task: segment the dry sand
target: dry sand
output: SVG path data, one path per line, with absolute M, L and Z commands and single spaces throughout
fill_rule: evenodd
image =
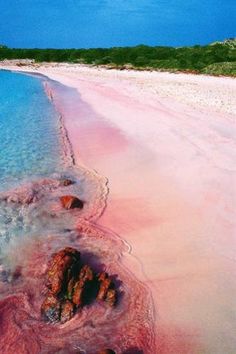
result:
M 64 112 L 65 124 L 78 163 L 83 163 L 108 178 L 110 191 L 107 208 L 98 223 L 121 236 L 130 246 L 131 254 L 124 254 L 123 263 L 151 289 L 155 306 L 158 353 L 165 354 L 205 353 L 218 354 L 234 354 L 236 350 L 235 330 L 236 326 L 236 233 L 235 220 L 236 130 L 235 123 L 236 101 L 236 79 L 178 74 L 109 70 L 67 65 L 42 65 L 36 69 L 32 67 L 23 67 L 24 71 L 35 71 L 76 89 L 80 94 L 83 105 L 71 114 Z M 7 69 L 18 69 L 8 64 Z

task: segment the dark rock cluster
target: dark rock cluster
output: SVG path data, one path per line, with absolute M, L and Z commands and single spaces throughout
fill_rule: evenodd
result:
M 48 290 L 46 297 L 41 307 L 41 311 L 45 319 L 46 319 L 52 322 L 58 322 L 65 323 L 73 317 L 77 310 L 77 309 L 89 304 L 95 299 L 107 302 L 108 305 L 113 306 L 115 305 L 117 297 L 117 292 L 111 279 L 107 273 L 103 272 L 97 275 L 89 265 L 83 265 L 80 258 L 80 254 L 75 248 L 67 247 L 53 255 L 48 267 L 47 276 L 47 281 L 46 286 Z

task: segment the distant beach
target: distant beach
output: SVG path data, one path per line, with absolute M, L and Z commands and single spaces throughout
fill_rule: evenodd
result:
M 236 143 L 235 115 L 236 109 L 236 80 L 232 78 L 214 77 L 198 75 L 109 70 L 69 64 L 45 64 L 20 67 L 13 63 L 0 64 L 0 69 L 38 73 L 71 89 L 67 91 L 55 89 L 49 79 L 46 89 L 61 116 L 73 153 L 75 164 L 85 167 L 97 174 L 107 182 L 108 196 L 103 211 L 96 220 L 96 226 L 109 233 L 122 242 L 122 256 L 115 266 L 116 271 L 120 261 L 130 272 L 133 286 L 140 284 L 140 295 L 145 287 L 151 311 L 147 316 L 155 317 L 156 354 L 234 353 L 236 345 L 234 333 L 236 325 L 235 297 L 236 287 L 235 277 L 236 273 L 235 260 L 236 245 L 235 240 L 235 209 Z M 106 250 L 112 247 L 112 241 L 107 241 Z M 148 329 L 148 324 L 143 323 L 143 327 Z M 132 308 L 135 312 L 135 303 Z

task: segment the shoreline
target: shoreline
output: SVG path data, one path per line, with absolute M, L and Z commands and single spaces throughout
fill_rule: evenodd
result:
M 126 338 L 126 343 L 117 344 L 120 340 L 113 339 L 109 341 L 109 337 L 105 340 L 108 341 L 107 346 L 112 345 L 113 341 L 118 354 L 122 352 L 130 346 L 136 344 L 146 348 L 147 353 L 153 353 L 155 338 L 153 331 L 152 310 L 150 306 L 150 294 L 149 289 L 145 288 L 143 284 L 123 265 L 119 264 L 119 259 L 123 257 L 123 253 L 130 251 L 130 246 L 119 237 L 107 229 L 101 226 L 97 222 L 103 213 L 106 206 L 106 200 L 107 196 L 100 193 L 98 197 L 94 195 L 93 200 L 89 200 L 89 196 L 87 195 L 88 200 L 85 204 L 90 204 L 89 210 L 87 206 L 85 213 L 79 214 L 77 219 L 73 226 L 72 230 L 68 230 L 76 235 L 71 236 L 72 239 L 67 240 L 68 235 L 64 235 L 64 240 L 58 242 L 67 245 L 75 245 L 71 243 L 73 239 L 79 250 L 84 249 L 88 252 L 94 253 L 95 261 L 91 260 L 96 263 L 96 257 L 98 257 L 98 252 L 92 244 L 88 248 L 87 244 L 92 242 L 99 243 L 103 242 L 104 244 L 100 246 L 100 250 L 103 254 L 100 260 L 106 262 L 106 268 L 112 275 L 118 284 L 124 282 L 124 286 L 120 287 L 126 289 L 127 293 L 125 297 L 127 303 L 123 304 L 117 308 L 114 315 L 109 314 L 109 317 L 120 315 L 121 319 L 121 322 L 117 330 L 117 335 L 122 335 L 122 322 L 126 331 L 123 335 L 129 333 L 130 338 Z M 57 195 L 58 192 L 53 190 L 58 188 L 58 182 L 54 177 L 39 181 L 35 181 L 24 184 L 13 190 L 7 191 L 1 195 L 1 201 L 10 200 L 27 200 L 28 196 L 35 192 L 39 189 L 39 195 L 47 190 L 47 183 L 49 187 L 48 193 Z M 30 241 L 29 250 L 25 259 L 25 263 L 30 262 L 30 267 L 23 267 L 24 271 L 30 273 L 32 266 L 40 280 L 40 284 L 39 288 L 42 287 L 42 278 L 45 268 L 46 260 L 50 257 L 51 253 L 46 253 L 38 250 L 43 245 L 49 244 L 49 249 L 51 249 L 50 245 L 51 239 L 49 242 L 43 238 L 40 242 L 36 240 L 37 245 L 37 251 L 33 250 L 32 255 L 30 253 L 34 247 L 35 240 Z M 87 180 L 87 183 L 98 184 L 100 189 L 106 187 L 105 193 L 108 193 L 106 178 L 100 175 L 95 171 L 85 167 L 85 165 L 73 164 L 67 163 L 68 172 L 76 178 L 75 171 L 70 167 L 75 167 L 82 176 L 82 180 Z M 57 99 L 61 97 L 61 92 L 56 99 L 54 99 L 58 88 L 53 86 L 52 87 L 53 81 L 48 78 L 43 83 L 44 88 L 46 93 L 58 112 L 61 113 L 57 105 Z M 5 305 L 5 299 L 1 300 L 0 307 L 0 311 L 5 317 L 5 312 L 10 314 L 11 306 L 14 306 L 14 300 L 10 293 L 6 299 L 9 302 L 8 306 Z M 16 297 L 22 308 L 28 306 L 27 298 L 18 294 Z M 89 354 L 94 348 L 94 344 L 97 350 L 99 349 L 99 345 L 104 345 L 101 337 L 96 345 L 91 339 L 91 348 L 86 350 Z M 40 345 L 40 341 L 36 340 L 32 335 L 32 342 L 33 352 L 38 352 Z M 68 323 L 67 327 L 73 326 L 76 334 L 76 323 L 81 326 L 77 315 L 74 320 Z M 43 265 L 42 269 L 38 269 L 38 265 L 31 258 L 33 254 L 35 258 L 40 257 Z M 132 298 L 130 288 L 135 289 L 136 295 L 139 295 L 138 303 L 135 305 L 136 300 Z M 36 198 L 33 207 L 36 211 L 39 207 L 39 215 L 41 207 Z M 64 124 L 64 118 L 63 114 L 59 114 L 59 124 Z M 57 206 L 52 206 L 48 209 L 54 212 L 60 212 Z M 104 326 L 109 328 L 111 319 L 107 318 L 103 325 Z M 10 349 L 6 349 L 4 345 L 0 344 L 2 352 L 7 354 Z M 101 310 L 91 309 L 94 316 L 96 315 L 96 311 L 102 315 Z M 129 326 L 129 321 L 132 321 L 133 330 L 129 332 L 128 324 Z M 10 260 L 16 250 L 14 246 L 12 251 L 10 249 Z M 8 342 L 8 338 L 5 338 L 6 347 L 12 345 L 11 341 Z M 60 127 L 62 136 L 66 131 L 66 127 Z M 100 210 L 98 205 L 93 203 L 97 201 L 99 204 L 103 203 L 103 208 Z M 88 343 L 84 343 L 84 346 L 77 348 L 84 351 L 84 347 L 88 346 Z M 63 143 L 67 140 L 68 136 L 67 135 L 61 138 Z M 47 328 L 45 323 L 45 328 L 40 335 L 40 336 L 44 337 L 44 333 Z M 76 240 L 81 238 L 85 241 L 79 241 L 81 245 L 78 245 Z M 34 323 L 36 334 L 38 330 L 38 324 Z M 86 322 L 86 315 L 83 315 L 82 322 Z M 19 247 L 25 247 L 25 239 Z M 133 311 L 134 306 L 138 310 L 136 315 Z M 38 308 L 38 299 L 39 295 L 37 291 L 36 299 Z M 141 328 L 143 325 L 142 321 L 146 323 L 145 328 Z M 95 267 L 104 267 L 103 263 Z M 70 228 L 71 226 L 65 222 L 66 227 Z M 58 236 L 55 235 L 50 235 L 52 239 Z M 65 155 L 68 150 L 63 148 Z M 56 331 L 58 329 L 53 328 L 52 331 Z M 8 333 L 7 331 L 4 335 L 7 337 Z M 45 232 L 52 232 L 46 229 Z M 127 306 L 132 308 L 130 309 L 126 309 Z M 96 213 L 92 213 L 94 208 Z M 17 264 L 19 256 L 15 262 Z M 111 258 L 109 262 L 105 260 Z M 39 314 L 35 314 L 36 319 Z M 64 330 L 62 325 L 60 330 Z M 121 313 L 125 310 L 126 314 Z M 27 201 L 25 207 L 27 210 Z M 85 313 L 89 311 L 84 309 Z M 71 154 L 69 150 L 69 158 Z M 97 181 L 93 181 L 94 177 Z M 45 203 L 48 203 L 47 198 Z M 49 202 L 51 197 L 49 195 Z M 94 336 L 96 337 L 96 332 Z M 99 328 L 99 319 L 98 328 Z
M 77 63 L 63 62 L 35 62 L 29 63 L 26 58 L 26 64 L 24 59 L 14 59 L 10 60 L 6 59 L 4 60 L 0 60 L 0 65 L 7 66 L 14 66 L 18 67 L 20 71 L 25 72 L 22 68 L 27 67 L 31 67 L 36 70 L 43 66 L 54 67 L 60 67 L 71 66 L 77 68 L 83 68 L 99 70 L 114 71 L 123 72 L 121 71 L 128 72 L 132 72 L 137 73 L 141 72 L 146 73 L 159 73 L 178 75 L 180 74 L 187 75 L 199 76 L 213 78 L 223 78 L 236 79 L 236 75 L 211 74 L 199 72 L 191 69 L 181 70 L 156 69 L 151 67 L 130 67 L 126 65 L 122 66 L 105 65 L 101 64 L 102 65 L 88 64 Z
M 73 166 L 75 165 L 75 159 L 72 146 L 69 139 L 68 134 L 68 133 L 65 126 L 64 121 L 63 115 L 60 114 L 60 112 L 58 112 L 59 116 L 59 126 L 62 143 L 63 148 L 62 148 L 65 160 L 70 160 L 70 163 L 66 162 L 66 164 Z M 47 81 L 43 82 L 44 89 L 45 93 L 49 99 L 56 109 L 56 107 L 53 101 L 53 96 L 52 91 L 48 86 L 48 82 L 49 78 L 45 77 Z
M 222 302 L 231 303 L 233 294 L 227 281 L 227 290 L 218 298 L 217 285 L 221 289 L 224 277 L 219 270 L 235 272 L 234 264 L 220 256 L 223 248 L 224 257 L 233 258 L 232 220 L 231 211 L 233 204 L 229 196 L 230 192 L 229 184 L 233 175 L 231 155 L 225 154 L 228 150 L 233 152 L 234 145 L 231 131 L 234 115 L 233 101 L 226 101 L 226 97 L 232 98 L 235 91 L 235 80 L 224 78 L 211 79 L 204 81 L 205 77 L 195 79 L 189 74 L 187 81 L 182 83 L 170 74 L 151 75 L 147 80 L 140 74 L 137 79 L 133 73 L 116 72 L 104 74 L 102 70 L 65 67 L 48 67 L 37 70 L 52 78 L 78 90 L 82 96 L 82 101 L 88 103 L 83 113 L 77 108 L 65 117 L 65 124 L 77 159 L 83 159 L 91 167 L 108 177 L 111 184 L 111 194 L 107 210 L 100 220 L 101 226 L 113 230 L 132 245 L 132 252 L 137 261 L 128 257 L 123 262 L 145 284 L 151 288 L 157 312 L 156 324 L 158 353 L 221 353 L 222 345 L 227 345 L 228 353 L 234 346 L 234 342 L 229 338 L 235 326 L 228 328 L 228 336 L 221 333 L 218 323 L 226 321 L 226 313 L 219 311 Z M 229 236 L 228 245 L 224 243 L 221 234 Z M 208 319 L 204 318 L 204 313 L 209 306 Z M 196 306 L 196 294 L 200 295 Z M 213 337 L 218 337 L 217 341 L 213 344 Z M 204 333 L 206 324 L 209 332 Z M 155 79 L 161 87 L 155 86 Z M 147 124 L 142 117 L 147 117 Z M 211 305 L 206 301 L 211 298 Z
M 46 78 L 45 85 L 46 89 L 46 93 L 54 106 L 58 112 L 60 117 L 61 127 L 62 140 L 66 140 L 70 147 L 71 154 L 69 153 L 70 157 L 72 153 L 72 163 L 75 167 L 85 169 L 89 174 L 91 170 L 95 175 L 95 177 L 106 179 L 106 185 L 107 191 L 104 202 L 104 207 L 102 211 L 96 217 L 94 221 L 93 218 L 89 219 L 89 222 L 94 229 L 92 232 L 100 231 L 102 233 L 106 236 L 111 237 L 111 236 L 124 246 L 124 250 L 119 254 L 119 258 L 122 264 L 122 258 L 128 255 L 129 256 L 134 257 L 132 254 L 132 246 L 124 239 L 112 229 L 100 225 L 99 221 L 105 212 L 107 207 L 107 200 L 109 197 L 109 179 L 105 176 L 101 176 L 97 171 L 90 167 L 86 166 L 86 162 L 81 161 L 80 159 L 76 161 L 76 159 L 74 155 L 73 146 L 70 141 L 68 132 L 65 125 L 65 121 L 67 116 L 63 114 L 58 104 L 57 100 L 61 98 L 61 94 L 59 94 L 57 99 L 55 99 L 56 94 L 57 90 L 57 84 L 61 85 L 57 80 L 55 88 L 49 85 L 55 81 L 46 76 L 36 73 L 36 75 Z M 154 303 L 153 300 L 151 290 L 148 285 L 146 285 L 136 277 L 136 275 L 128 267 L 123 264 L 123 269 L 119 274 L 119 270 L 116 271 L 119 275 L 123 275 L 123 280 L 127 274 L 130 279 L 130 281 L 135 282 L 142 288 L 145 288 L 145 296 L 150 308 L 148 309 L 150 318 L 147 327 L 150 326 L 150 332 L 151 336 L 148 341 L 151 351 L 146 346 L 147 353 L 153 353 L 154 348 L 153 345 L 157 346 L 156 345 L 155 326 L 156 319 Z M 77 229 L 83 231 L 83 227 L 78 224 Z M 138 352 L 143 353 L 142 348 L 140 351 L 137 347 Z M 28 74 L 27 72 L 23 72 L 21 73 Z M 66 90 L 70 89 L 66 86 Z M 66 156 L 68 154 L 65 152 Z
M 146 85 L 151 87 L 153 80 L 155 84 L 155 90 L 150 90 L 146 93 L 151 93 L 153 97 L 159 97 L 164 103 L 168 103 L 168 100 L 172 98 L 184 108 L 186 105 L 192 107 L 198 103 L 201 109 L 207 107 L 215 108 L 216 111 L 221 110 L 223 102 L 223 107 L 222 111 L 234 115 L 236 106 L 233 102 L 232 94 L 235 90 L 236 82 L 235 78 L 226 76 L 221 77 L 201 74 L 197 75 L 190 73 L 187 74 L 180 72 L 178 74 L 170 72 L 147 71 L 123 70 L 113 69 L 109 70 L 102 67 L 97 67 L 79 64 L 48 63 L 25 65 L 23 69 L 15 63 L 10 61 L 4 62 L 0 62 L 0 70 L 6 70 L 41 76 L 73 88 L 77 90 L 78 88 L 73 79 L 73 74 L 81 73 L 81 83 L 83 80 L 83 76 L 88 79 L 99 77 L 99 81 L 104 76 L 104 80 L 115 80 L 119 83 L 119 80 L 126 81 L 134 80 L 134 84 L 139 85 L 139 82 L 145 81 L 145 85 L 137 88 L 142 92 Z M 224 86 L 226 90 L 224 95 L 220 92 L 221 97 L 215 102 L 211 102 L 210 97 L 204 97 L 210 92 L 215 89 L 218 84 Z M 206 83 L 207 89 L 203 96 L 198 99 L 198 93 L 194 91 L 194 86 L 202 83 Z M 228 112 L 224 102 L 226 102 L 229 95 L 233 108 Z M 173 85 L 174 93 L 167 89 L 166 84 Z M 203 106 L 204 100 L 207 100 L 207 104 Z M 186 91 L 183 91 L 183 86 L 186 86 Z M 67 75 L 60 75 L 65 71 Z M 180 91 L 180 97 L 178 97 L 178 91 Z M 94 82 L 98 81 L 95 78 Z M 158 82 L 159 87 L 156 86 Z

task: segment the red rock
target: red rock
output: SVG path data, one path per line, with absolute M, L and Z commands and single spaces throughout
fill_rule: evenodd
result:
M 82 267 L 82 268 L 79 275 L 79 280 L 75 283 L 73 291 L 72 301 L 76 306 L 80 306 L 82 305 L 87 294 L 85 293 L 88 291 L 92 281 L 93 281 L 94 277 L 94 275 L 92 269 L 87 265 L 86 265 Z
M 107 273 L 104 272 L 99 275 L 98 280 L 100 282 L 100 286 L 99 291 L 97 297 L 98 300 L 105 300 L 107 295 L 107 291 L 108 291 L 112 284 L 112 282 Z
M 97 299 L 106 301 L 110 306 L 114 306 L 116 302 L 117 298 L 117 293 L 115 289 L 114 291 L 114 285 L 111 279 L 106 272 L 101 272 L 98 277 L 98 281 L 100 284 L 99 290 L 97 295 Z
M 101 272 L 98 276 L 98 281 L 102 282 L 103 281 L 108 278 L 108 274 L 105 272 Z
M 97 295 L 97 299 L 105 301 L 111 306 L 115 306 L 117 294 L 112 281 L 108 274 L 104 272 L 97 277 L 89 265 L 81 265 L 80 260 L 80 254 L 75 248 L 67 247 L 53 255 L 48 267 L 47 276 L 47 286 L 49 290 L 41 307 L 41 311 L 45 318 L 53 322 L 57 321 L 66 322 L 72 318 L 78 308 L 90 303 Z
M 94 279 L 94 275 L 93 271 L 90 266 L 86 265 L 82 267 L 80 272 L 79 275 L 79 279 L 83 281 L 84 282 L 88 281 L 92 281 Z
M 52 322 L 57 322 L 61 321 L 63 323 L 67 322 L 69 320 L 73 317 L 75 310 L 74 305 L 71 301 L 67 300 L 63 301 L 59 300 L 55 295 L 50 292 L 49 292 L 43 303 L 41 307 L 41 312 L 45 318 L 51 321 Z
M 70 209 L 79 208 L 79 209 L 83 208 L 84 202 L 82 201 L 78 198 L 74 196 L 68 195 L 60 197 L 60 199 L 62 206 L 66 209 Z
M 70 320 L 74 315 L 75 309 L 74 305 L 71 301 L 67 300 L 61 304 L 60 322 L 64 323 Z
M 112 289 L 109 289 L 107 292 L 105 300 L 108 304 L 112 307 L 116 304 L 117 296 L 116 290 Z
M 111 285 L 111 281 L 108 277 L 108 279 L 106 279 L 100 283 L 100 286 L 99 291 L 97 297 L 98 300 L 105 300 L 107 293 L 107 292 Z
M 53 255 L 52 262 L 51 260 L 47 274 L 48 280 L 47 285 L 53 294 L 57 295 L 62 292 L 64 288 L 67 288 L 67 283 L 69 279 L 67 278 L 71 278 L 72 274 L 78 272 L 79 266 L 80 257 L 80 253 L 76 250 L 72 248 L 68 247 L 64 249 Z
M 81 282 L 79 280 L 75 285 L 73 291 L 72 301 L 77 307 L 82 305 L 83 292 L 84 292 L 83 284 L 79 283 Z
M 47 276 L 47 285 L 49 292 L 46 297 L 46 298 L 41 307 L 42 314 L 51 321 L 58 321 L 65 322 L 72 318 L 74 314 L 75 310 L 74 305 L 67 297 L 67 291 L 68 283 L 74 276 L 78 276 L 80 267 L 80 254 L 75 248 L 68 247 L 62 250 L 61 250 L 53 255 L 48 267 Z
M 106 349 L 101 351 L 97 354 L 116 354 L 113 350 L 109 349 Z
M 41 312 L 45 318 L 51 321 L 52 322 L 58 322 L 60 319 L 60 303 L 56 296 L 50 292 L 49 292 L 43 303 L 41 307 Z
M 68 281 L 67 290 L 67 298 L 70 300 L 72 300 L 72 297 L 74 292 L 74 288 L 76 283 L 76 279 L 73 277 Z

